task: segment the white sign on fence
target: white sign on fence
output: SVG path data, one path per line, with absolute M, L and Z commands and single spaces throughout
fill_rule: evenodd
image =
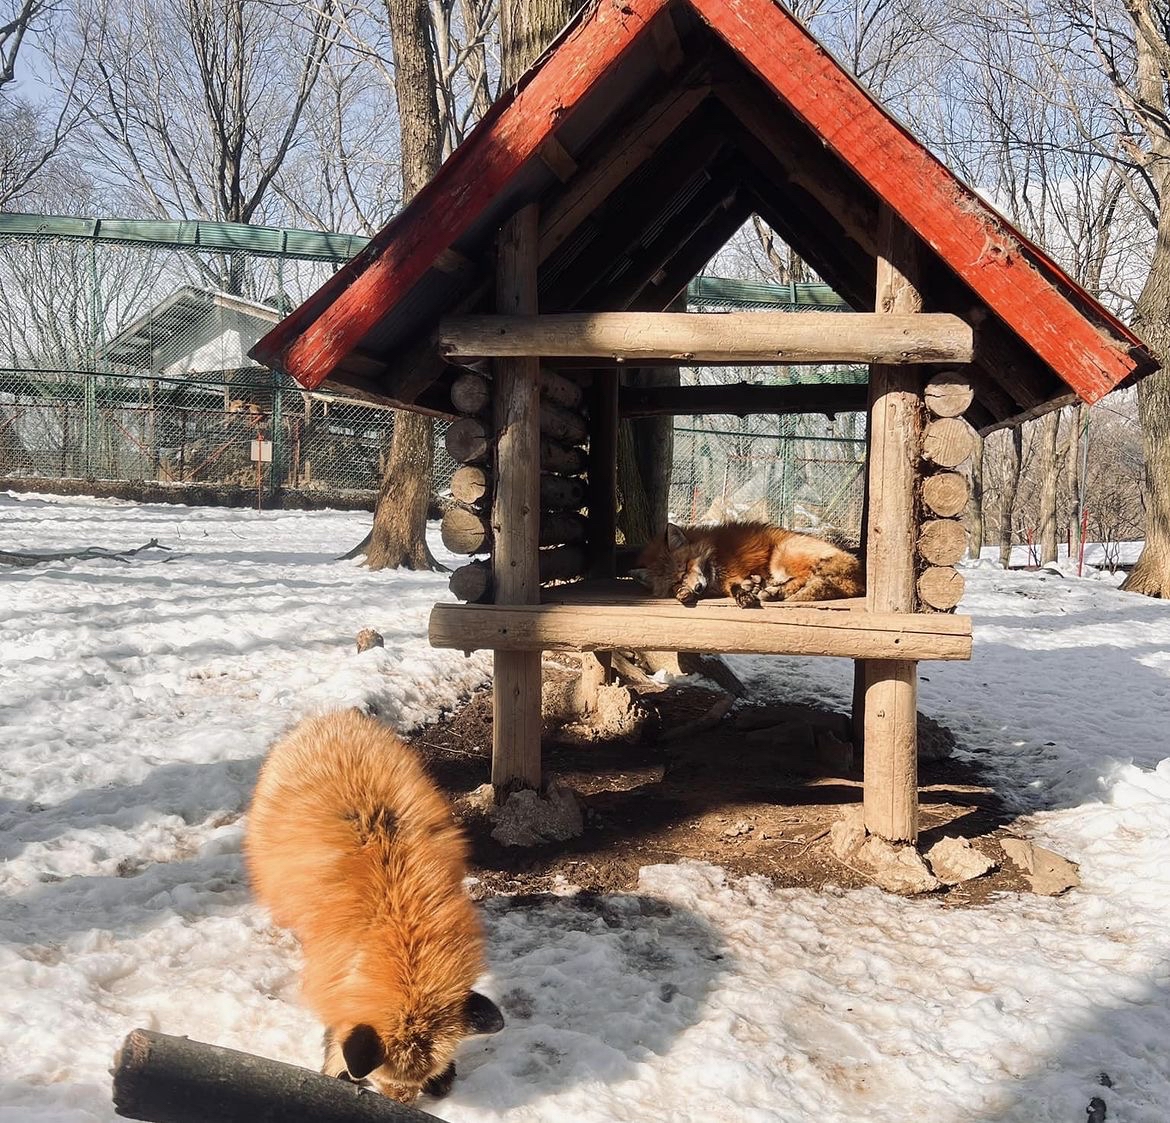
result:
M 251 460 L 268 463 L 272 461 L 273 457 L 272 452 L 273 447 L 272 442 L 261 439 L 253 439 L 251 442 Z

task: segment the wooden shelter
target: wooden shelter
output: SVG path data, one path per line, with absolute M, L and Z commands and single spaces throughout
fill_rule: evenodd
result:
M 494 784 L 540 785 L 541 650 L 658 649 L 839 655 L 857 659 L 864 712 L 866 826 L 893 841 L 916 839 L 916 668 L 919 660 L 970 658 L 970 619 L 945 613 L 961 594 L 963 479 L 952 470 L 971 452 L 970 426 L 986 432 L 1082 398 L 1089 402 L 1155 368 L 1145 345 L 941 164 L 838 65 L 792 15 L 771 0 L 594 0 L 486 116 L 425 189 L 347 266 L 259 343 L 252 353 L 313 389 L 327 380 L 415 411 L 461 415 L 448 434 L 448 450 L 465 465 L 452 488 L 464 505 L 443 526 L 448 543 L 492 558 L 457 570 L 451 586 L 468 603 L 436 605 L 429 633 L 435 646 L 495 650 Z M 744 610 L 708 600 L 693 608 L 649 599 L 615 576 L 615 438 L 619 416 L 703 412 L 799 413 L 869 408 L 867 595 L 863 601 Z M 762 216 L 856 311 L 852 313 L 665 313 L 691 277 L 753 212 Z M 837 362 L 870 363 L 869 387 L 833 386 L 623 389 L 621 365 Z

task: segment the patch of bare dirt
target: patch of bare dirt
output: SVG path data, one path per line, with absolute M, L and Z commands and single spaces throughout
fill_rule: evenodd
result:
M 872 883 L 864 872 L 840 861 L 829 849 L 829 830 L 845 805 L 861 802 L 861 761 L 834 769 L 821 753 L 812 772 L 803 745 L 785 745 L 744 727 L 754 723 L 742 714 L 766 700 L 744 699 L 712 728 L 691 736 L 671 737 L 670 732 L 709 713 L 723 694 L 699 682 L 641 695 L 652 714 L 639 741 L 546 730 L 544 753 L 545 776 L 577 792 L 585 808 L 585 831 L 580 837 L 530 848 L 505 847 L 491 837 L 492 826 L 482 808 L 463 798 L 489 779 L 492 711 L 490 688 L 478 692 L 451 714 L 413 736 L 433 775 L 452 798 L 473 846 L 473 870 L 484 895 L 541 893 L 565 881 L 590 892 L 631 891 L 641 865 L 696 859 L 720 865 L 732 873 L 766 875 L 777 887 L 861 887 Z M 921 849 L 925 850 L 946 835 L 961 836 L 1000 865 L 995 872 L 935 894 L 947 905 L 981 904 L 1000 892 L 1027 890 L 1027 882 L 998 846 L 1012 819 L 994 793 L 968 765 L 950 758 L 920 763 Z M 927 721 L 929 740 L 944 743 L 951 737 L 944 727 Z M 572 676 L 576 671 L 546 666 L 545 677 Z

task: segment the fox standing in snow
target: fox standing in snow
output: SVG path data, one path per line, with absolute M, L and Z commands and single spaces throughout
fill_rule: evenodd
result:
M 690 606 L 700 597 L 732 597 L 743 608 L 758 607 L 762 599 L 804 602 L 864 595 L 864 576 L 859 558 L 823 539 L 760 522 L 742 522 L 703 527 L 681 527 L 668 523 L 663 536 L 645 547 L 633 575 L 660 597 L 673 597 Z
M 302 986 L 305 1002 L 327 1025 L 324 1073 L 369 1083 L 385 1095 L 408 1103 L 421 1091 L 443 1095 L 454 1079 L 453 1053 L 463 1036 L 502 1029 L 502 1015 L 491 1001 L 470 989 L 484 968 L 483 936 L 475 908 L 462 886 L 468 847 L 445 799 L 426 774 L 414 751 L 383 725 L 354 709 L 306 719 L 273 746 L 261 768 L 248 819 L 245 850 L 253 891 L 279 925 L 292 929 L 302 944 L 304 959 Z

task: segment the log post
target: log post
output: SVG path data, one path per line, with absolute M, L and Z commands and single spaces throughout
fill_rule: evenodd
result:
M 597 372 L 591 409 L 592 422 L 588 456 L 588 536 L 590 556 L 590 576 L 594 578 L 612 578 L 616 576 L 617 455 L 619 386 L 617 370 Z
M 493 586 L 497 604 L 530 605 L 539 603 L 540 433 L 539 358 L 533 357 L 499 359 L 495 365 L 494 417 L 496 440 L 496 486 L 491 518 L 493 542 Z M 499 652 L 494 653 L 492 783 L 499 799 L 515 788 L 541 788 L 541 652 Z M 531 203 L 518 211 L 501 229 L 498 249 L 496 307 L 503 314 L 532 314 L 537 312 L 538 230 L 539 208 Z
M 156 1123 L 254 1123 L 259 1120 L 293 1119 L 332 1123 L 441 1123 L 438 1118 L 412 1106 L 370 1092 L 357 1084 L 321 1074 L 304 1068 L 176 1036 L 136 1028 L 128 1035 L 116 1056 L 113 1074 L 113 1101 L 116 1115 Z
M 872 612 L 909 613 L 916 609 L 915 523 L 916 471 L 920 446 L 921 376 L 908 367 L 873 364 L 870 369 L 869 516 L 867 526 L 867 609 Z M 882 660 L 870 662 L 865 669 L 864 736 L 864 823 L 868 832 L 895 842 L 916 842 L 918 823 L 917 772 L 917 662 Z M 879 314 L 920 312 L 922 300 L 918 287 L 915 236 L 888 207 L 883 207 L 879 216 L 876 309 Z

